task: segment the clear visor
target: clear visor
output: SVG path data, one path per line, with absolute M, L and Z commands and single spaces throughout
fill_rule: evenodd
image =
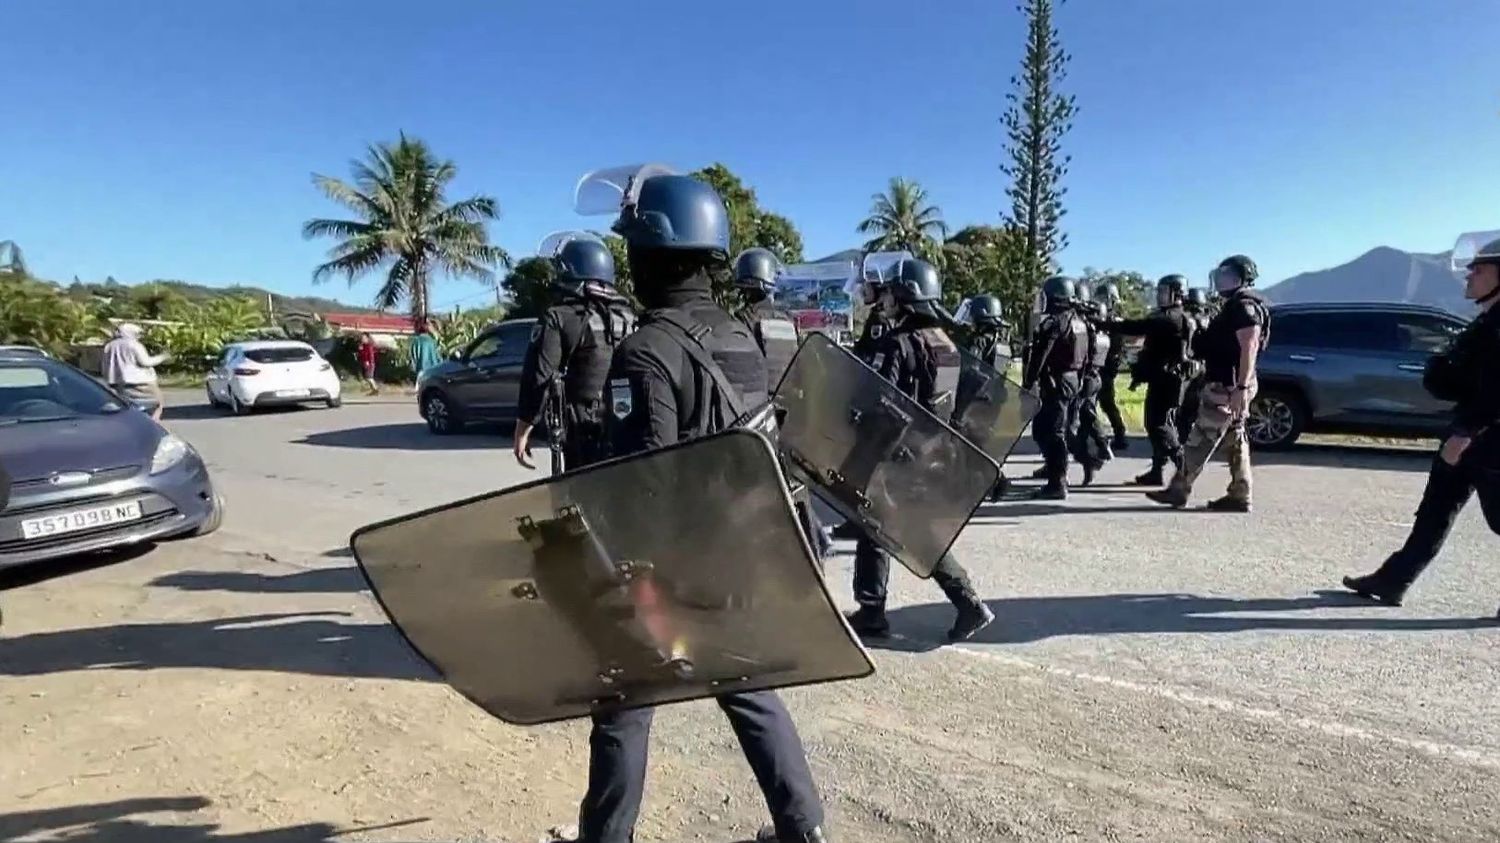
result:
M 574 211 L 580 215 L 593 216 L 618 214 L 624 207 L 634 204 L 639 194 L 640 185 L 648 178 L 658 175 L 675 175 L 678 171 L 664 164 L 637 164 L 603 168 L 589 172 L 582 177 L 575 188 Z
M 545 258 L 555 258 L 569 242 L 578 241 L 592 241 L 604 244 L 603 239 L 596 234 L 585 231 L 572 230 L 555 232 L 543 239 L 537 250 L 537 256 Z
M 1459 237 L 1452 251 L 1451 265 L 1454 272 L 1461 274 L 1466 272 L 1471 262 L 1480 258 L 1500 258 L 1500 230 L 1465 233 Z
M 914 260 L 915 256 L 910 251 L 877 252 L 866 254 L 862 262 L 860 275 L 865 279 L 880 283 L 888 283 L 898 275 L 901 262 L 908 260 Z
M 957 324 L 968 326 L 972 326 L 975 324 L 973 315 L 972 298 L 963 300 L 952 316 L 953 321 Z

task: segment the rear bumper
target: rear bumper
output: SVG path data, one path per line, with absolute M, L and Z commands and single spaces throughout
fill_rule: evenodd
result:
M 337 392 L 331 392 L 327 389 L 316 388 L 308 390 L 308 395 L 279 395 L 275 392 L 269 392 L 261 393 L 246 401 L 250 406 L 257 407 L 288 406 L 315 402 L 320 403 L 338 397 Z
M 213 515 L 217 500 L 206 467 L 195 453 L 168 471 L 150 477 L 143 468 L 136 476 L 61 493 L 53 491 L 15 497 L 0 515 L 0 569 L 163 539 L 193 532 Z M 32 539 L 24 539 L 20 522 L 35 517 L 138 500 L 141 506 L 140 520 Z

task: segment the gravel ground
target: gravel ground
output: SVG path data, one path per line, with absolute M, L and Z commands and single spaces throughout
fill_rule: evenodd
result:
M 985 507 L 955 548 L 1000 618 L 973 643 L 937 648 L 951 613 L 935 586 L 897 572 L 892 579 L 894 637 L 875 653 L 878 673 L 867 680 L 788 691 L 839 841 L 1474 841 L 1500 839 L 1500 626 L 1493 620 L 1500 589 L 1492 540 L 1477 514 L 1463 518 L 1447 552 L 1399 610 L 1363 605 L 1332 592 L 1341 574 L 1368 569 L 1401 540 L 1427 470 L 1424 453 L 1311 446 L 1257 462 L 1256 513 L 1245 517 L 1156 510 L 1126 486 L 1079 490 L 1067 504 L 1008 502 Z M 388 627 L 351 566 L 345 540 L 359 524 L 526 479 L 496 431 L 444 439 L 428 436 L 405 398 L 229 419 L 206 410 L 192 393 L 176 396 L 166 423 L 204 453 L 231 505 L 225 528 L 213 536 L 85 562 L 3 573 L 4 626 L 0 646 L 0 841 L 314 843 L 329 841 L 535 841 L 573 819 L 584 778 L 587 730 L 576 723 L 522 730 L 492 720 L 437 682 Z M 752 836 L 765 811 L 731 734 L 711 703 L 668 707 L 658 714 L 651 779 L 638 840 L 730 842 Z M 848 605 L 849 555 L 829 564 L 833 590 Z M 1117 483 L 1143 470 L 1138 459 L 1120 459 L 1100 480 Z M 1227 479 L 1217 466 L 1202 481 L 1205 499 Z M 1022 454 L 1008 473 L 1029 475 L 1035 458 Z

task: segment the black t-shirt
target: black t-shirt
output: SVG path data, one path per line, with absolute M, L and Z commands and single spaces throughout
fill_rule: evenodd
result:
M 1246 375 L 1237 371 L 1240 363 L 1241 351 L 1238 331 L 1258 325 L 1265 332 L 1267 311 L 1259 297 L 1251 293 L 1237 293 L 1227 298 L 1218 314 L 1209 323 L 1201 347 L 1204 353 L 1205 377 L 1206 382 L 1234 386 L 1239 384 Z

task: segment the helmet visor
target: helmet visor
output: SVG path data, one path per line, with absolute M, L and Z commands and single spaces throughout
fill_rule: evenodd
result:
M 602 168 L 585 174 L 576 185 L 573 204 L 576 213 L 586 216 L 618 214 L 626 207 L 634 205 L 639 193 L 640 185 L 649 177 L 659 175 L 676 175 L 677 171 L 663 164 L 637 164 Z
M 1500 261 L 1500 231 L 1478 231 L 1463 234 L 1458 239 L 1452 251 L 1451 266 L 1453 271 L 1460 274 L 1464 273 L 1475 260 Z

